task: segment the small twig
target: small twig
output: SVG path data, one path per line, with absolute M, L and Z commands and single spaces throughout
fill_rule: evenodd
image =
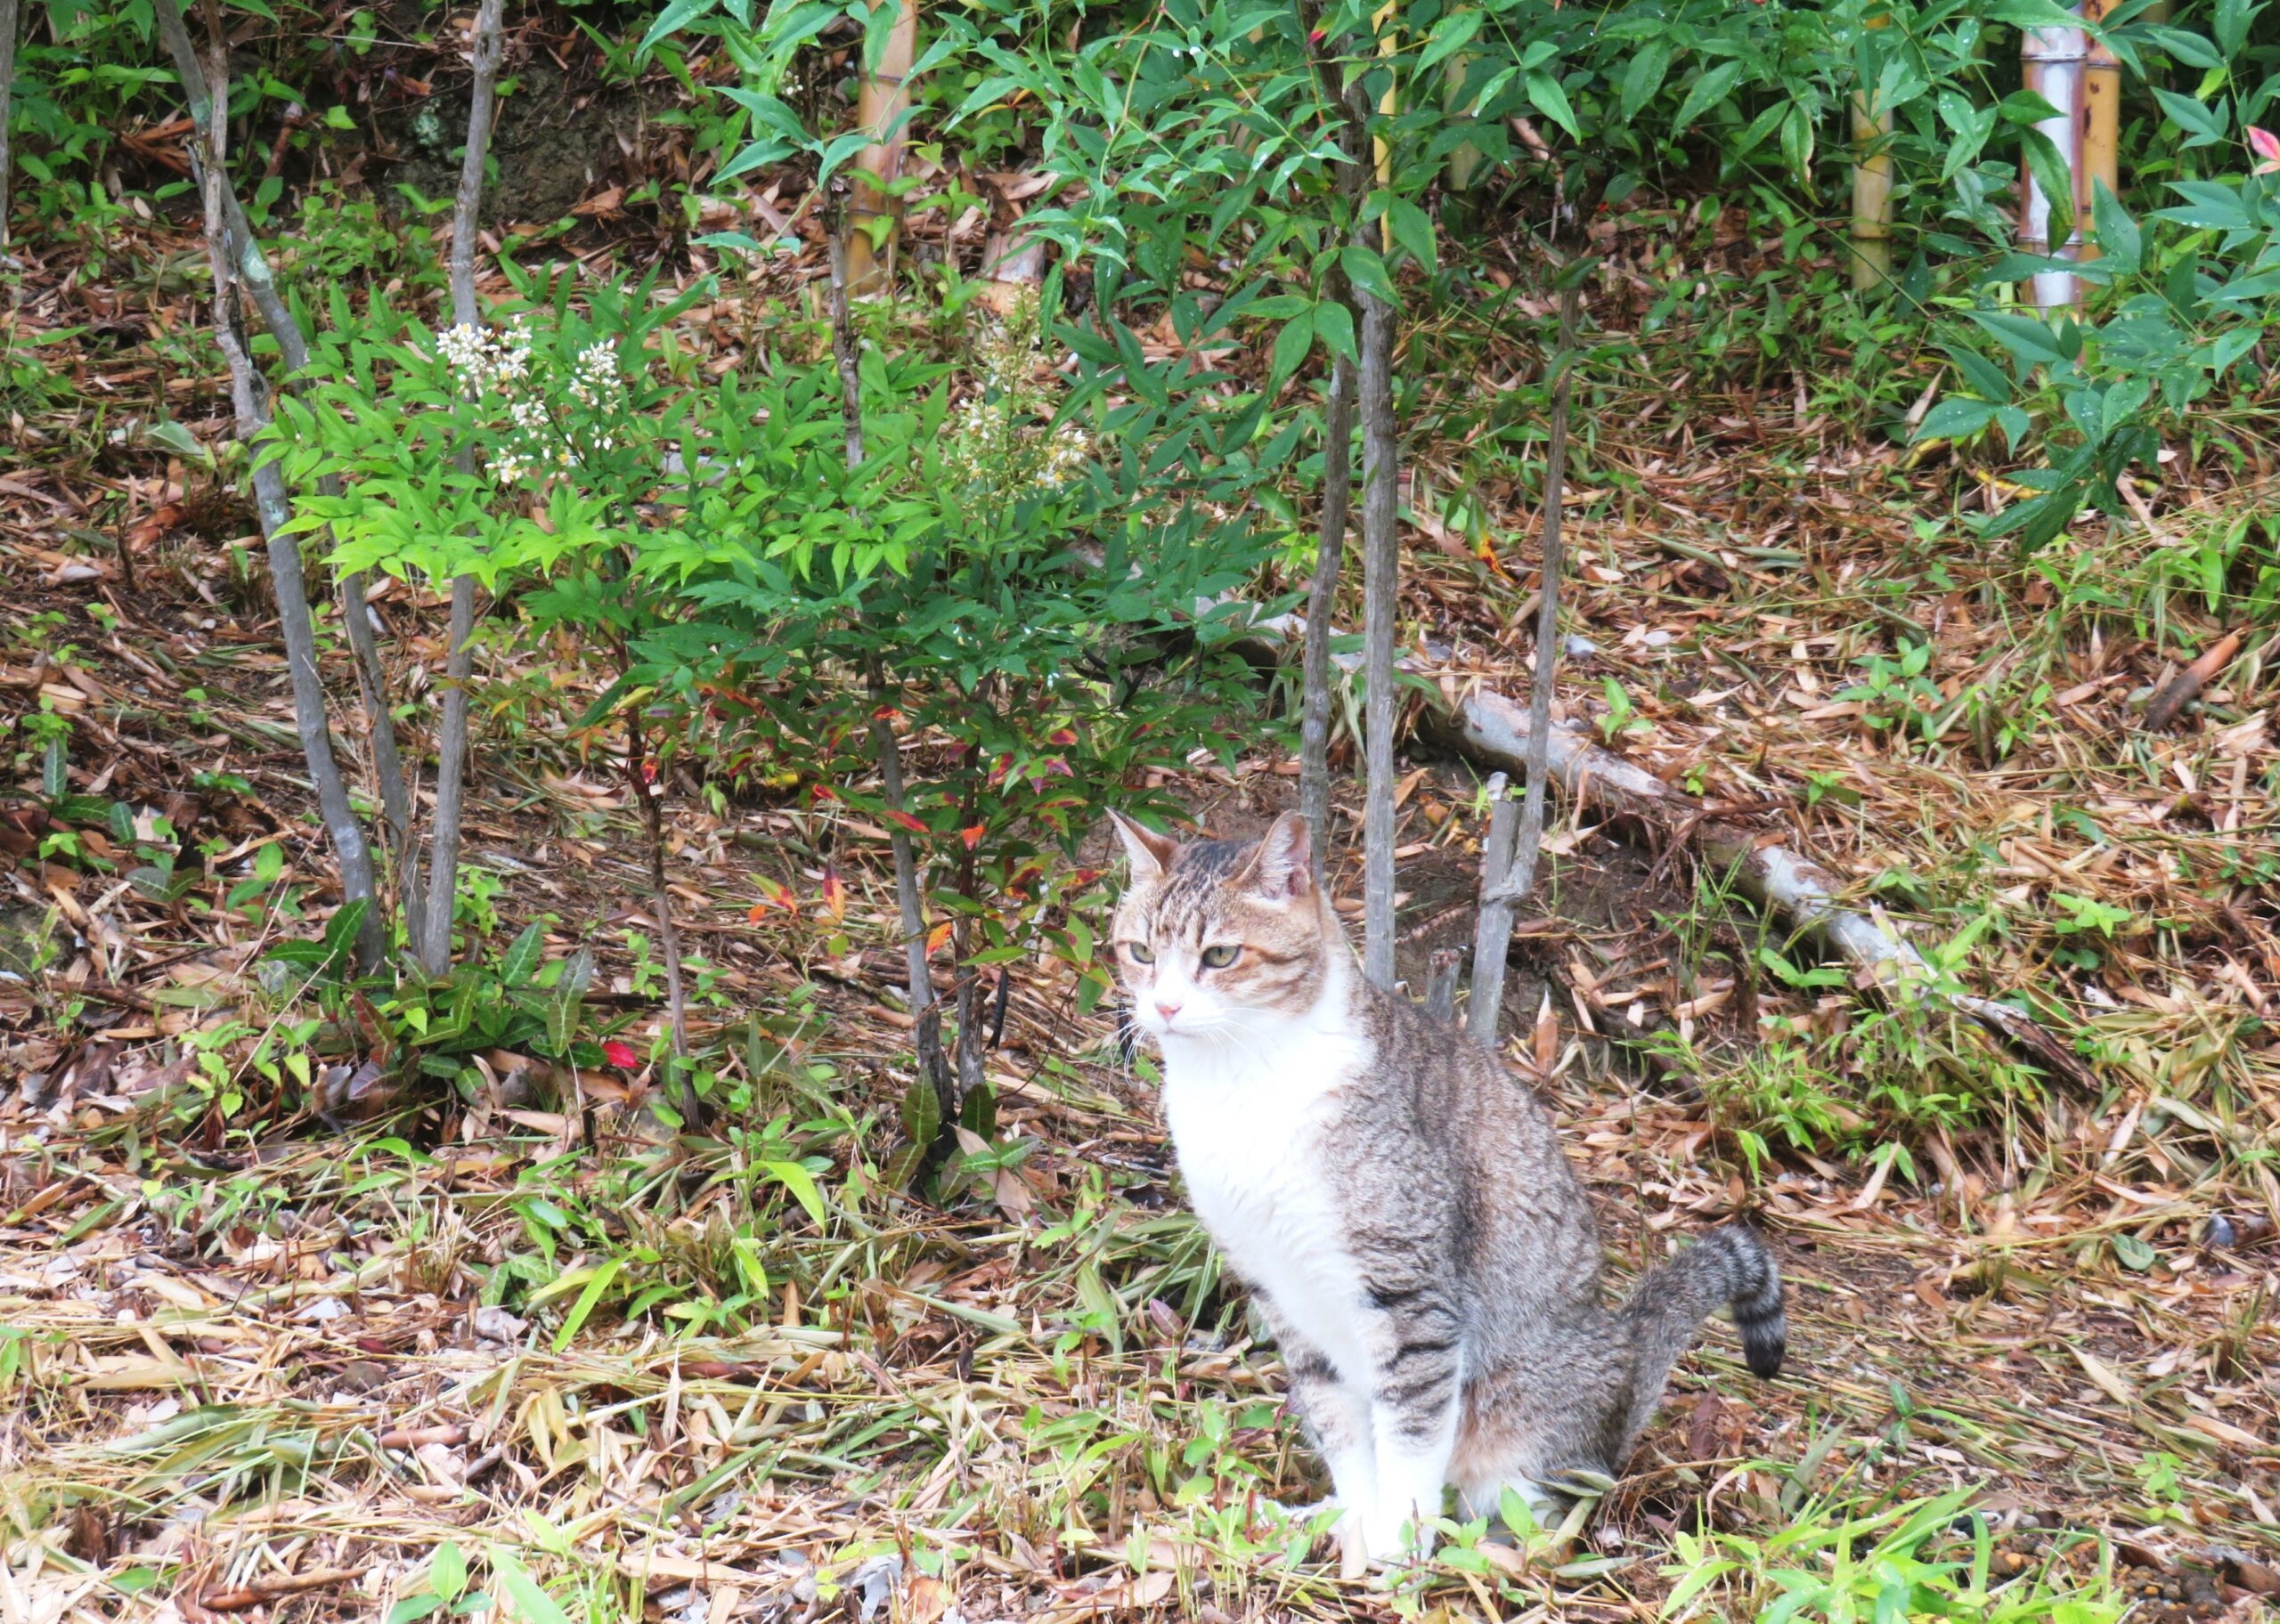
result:
M 676 1060 L 687 1060 L 688 1042 L 680 946 L 665 873 L 665 846 L 662 814 L 663 787 L 653 780 L 659 775 L 647 756 L 644 732 L 638 706 L 629 706 L 626 718 L 628 743 L 627 767 L 630 784 L 643 814 L 648 840 L 649 874 L 665 974 L 672 1055 Z

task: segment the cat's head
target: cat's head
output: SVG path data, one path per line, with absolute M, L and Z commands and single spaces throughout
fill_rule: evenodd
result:
M 1307 824 L 1296 813 L 1284 813 L 1256 841 L 1172 840 L 1112 814 L 1130 859 L 1130 881 L 1113 917 L 1112 949 L 1119 978 L 1131 997 L 1136 1024 L 1155 1036 L 1204 1037 L 1257 1030 L 1274 1019 L 1302 1016 L 1315 1005 L 1346 945 L 1335 914 L 1311 880 Z

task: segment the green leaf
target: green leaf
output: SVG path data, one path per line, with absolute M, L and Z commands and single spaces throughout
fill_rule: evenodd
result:
M 786 1187 L 819 1228 L 826 1223 L 826 1212 L 819 1191 L 810 1173 L 801 1163 L 786 1160 L 770 1160 L 761 1164 L 763 1171 Z
M 1581 141 L 1580 131 L 1565 90 L 1552 73 L 1537 69 L 1527 74 L 1524 82 L 1529 100 L 1540 111 L 1558 124 L 1574 140 Z M 1429 257 L 1421 263 L 1431 264 Z
M 1348 281 L 1356 288 L 1389 304 L 1398 304 L 1398 297 L 1382 257 L 1375 249 L 1357 245 L 1350 245 L 1340 250 L 1339 263 Z
M 2021 361 L 2029 364 L 2056 365 L 2066 359 L 2052 329 L 2040 320 L 2007 313 L 1974 311 L 1966 313 Z
M 445 1605 L 444 1598 L 435 1593 L 423 1591 L 400 1599 L 386 1614 L 387 1624 L 412 1624 Z
M 623 1270 L 623 1260 L 613 1257 L 595 1270 L 558 1329 L 552 1344 L 556 1353 L 564 1350 L 599 1303 Z
M 1300 365 L 1312 345 L 1314 332 L 1314 314 L 1309 311 L 1286 322 L 1278 334 L 1271 352 L 1269 378 L 1270 390 L 1280 386 Z
M 2153 92 L 2167 117 L 2191 138 L 2185 143 L 2186 150 L 2221 142 L 2225 135 L 2229 116 L 2221 106 L 2213 108 L 2194 98 L 2154 85 Z
M 519 987 L 530 981 L 538 963 L 543 943 L 544 927 L 533 922 L 517 937 L 503 957 L 501 972 L 501 978 L 508 987 Z
M 637 55 L 646 54 L 657 44 L 712 11 L 714 0 L 672 0 L 645 33 L 637 49 Z
M 573 1624 L 571 1620 L 559 1604 L 542 1589 L 533 1576 L 503 1547 L 493 1546 L 488 1550 L 488 1563 L 497 1584 L 511 1603 L 520 1624 Z
M 930 1081 L 923 1076 L 915 1079 L 907 1090 L 902 1102 L 900 1113 L 905 1133 L 915 1145 L 923 1148 L 932 1144 L 942 1128 L 940 1103 Z
M 2229 231 L 2251 229 L 2253 222 L 2237 189 L 2221 183 L 2194 181 L 2170 183 L 2170 189 L 2186 199 L 2186 204 L 2156 211 L 2154 217 L 2193 227 Z
M 1686 132 L 1700 115 L 1727 99 L 1739 81 L 1743 69 L 1740 62 L 1730 61 L 1707 69 L 1693 82 L 1673 122 L 1673 130 L 1677 133 Z
M 1426 46 L 1420 55 L 1415 71 L 1421 75 L 1470 43 L 1479 31 L 1483 20 L 1483 12 L 1476 8 L 1445 14 L 1435 26 Z
M 1620 111 L 1624 121 L 1632 120 L 1662 87 L 1672 58 L 1673 48 L 1667 37 L 1652 38 L 1641 47 L 1622 77 L 1619 95 Z
M 1423 270 L 1430 273 L 1436 263 L 1435 235 L 1430 219 L 1418 205 L 1405 199 L 1394 198 L 1388 200 L 1386 216 L 1394 241 L 1411 255 Z
M 2143 1272 L 2152 1268 L 2157 1257 L 2154 1248 L 2138 1237 L 2125 1232 L 2115 1234 L 2111 1240 L 2118 1261 L 2133 1271 Z
M 468 1577 L 465 1557 L 454 1541 L 446 1540 L 438 1546 L 431 1560 L 428 1579 L 429 1586 L 446 1602 L 456 1601 L 464 1590 Z
M 2054 254 L 2066 242 L 2074 227 L 2072 175 L 2065 159 L 2049 136 L 2039 129 L 2030 128 L 2021 131 L 2022 146 L 2027 169 L 2048 203 L 2048 240 L 2046 250 Z
M 1314 306 L 1312 317 L 1315 335 L 1331 350 L 1349 361 L 1358 361 L 1355 327 L 1351 312 L 1345 304 L 1334 300 L 1324 300 Z
M 1986 402 L 1951 395 L 1939 402 L 1926 415 L 1911 438 L 1914 443 L 1937 439 L 1961 439 L 1982 431 L 1994 418 L 1996 408 Z
M 2141 231 L 2102 179 L 2095 181 L 2092 213 L 2097 240 L 2103 258 L 2111 262 L 2117 274 L 2135 274 L 2142 264 L 2143 242 Z

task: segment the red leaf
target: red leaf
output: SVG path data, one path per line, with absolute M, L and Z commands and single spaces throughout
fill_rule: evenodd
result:
M 896 809 L 887 809 L 884 816 L 912 832 L 924 834 L 928 832 L 926 826 L 920 819 L 907 812 Z
M 630 1070 L 637 1068 L 641 1063 L 640 1056 L 632 1045 L 621 1040 L 610 1040 L 602 1045 L 605 1060 L 610 1066 L 620 1069 Z
M 977 824 L 962 829 L 960 837 L 966 849 L 971 852 L 976 848 L 986 832 L 988 827 L 983 824 Z
M 1056 730 L 1049 735 L 1049 742 L 1057 746 L 1068 747 L 1075 745 L 1078 742 L 1078 736 L 1074 729 L 1065 727 Z
M 2252 150 L 2261 161 L 2256 166 L 2256 174 L 2267 174 L 2280 171 L 2280 136 L 2262 128 L 2252 126 L 2246 132 Z
M 835 866 L 827 865 L 823 879 L 820 896 L 822 907 L 835 922 L 844 917 L 847 902 L 845 887 L 837 873 Z

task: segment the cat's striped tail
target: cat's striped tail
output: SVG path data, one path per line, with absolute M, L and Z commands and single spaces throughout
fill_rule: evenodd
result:
M 1702 1320 L 1718 1307 L 1730 1307 L 1751 1373 L 1769 1379 L 1779 1374 L 1787 1342 L 1779 1272 L 1763 1239 L 1746 1225 L 1731 1225 L 1711 1232 L 1646 1273 L 1621 1311 L 1633 1339 L 1633 1383 L 1622 1446 L 1625 1451 L 1652 1417 L 1660 1402 L 1671 1368 L 1693 1341 Z

